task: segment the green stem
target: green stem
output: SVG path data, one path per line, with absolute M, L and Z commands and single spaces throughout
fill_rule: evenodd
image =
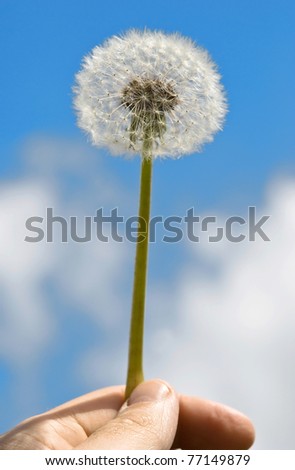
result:
M 138 233 L 137 239 L 135 263 L 131 320 L 130 328 L 128 368 L 125 398 L 129 397 L 135 387 L 144 380 L 143 373 L 142 359 L 143 353 L 144 317 L 146 284 L 149 232 L 150 207 L 151 193 L 152 167 L 152 138 L 146 131 L 142 152 L 141 176 L 140 191 L 139 214 L 139 223 L 140 229 Z

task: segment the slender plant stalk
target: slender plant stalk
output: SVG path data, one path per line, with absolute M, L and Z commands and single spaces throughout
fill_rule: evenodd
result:
M 144 380 L 142 360 L 143 352 L 144 320 L 145 298 L 147 271 L 148 250 L 151 190 L 152 172 L 152 139 L 150 133 L 146 131 L 142 149 L 141 179 L 140 186 L 139 217 L 139 224 L 142 230 L 138 232 L 137 240 L 134 275 L 133 294 L 129 342 L 129 349 L 128 368 L 125 398 L 129 397 L 135 387 Z

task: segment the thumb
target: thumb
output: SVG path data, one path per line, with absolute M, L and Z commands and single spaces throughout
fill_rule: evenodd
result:
M 177 427 L 179 407 L 177 395 L 174 391 L 166 382 L 159 380 L 151 380 L 140 384 L 136 387 L 127 401 L 125 402 L 115 418 L 107 422 L 105 425 L 98 429 L 75 449 L 132 450 L 144 450 L 152 449 L 163 450 L 170 449 L 173 443 Z

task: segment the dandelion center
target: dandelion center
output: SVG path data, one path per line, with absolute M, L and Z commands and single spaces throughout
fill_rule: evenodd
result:
M 158 79 L 133 79 L 124 89 L 122 95 L 123 104 L 132 111 L 136 113 L 157 112 L 165 112 L 172 110 L 178 102 L 178 97 L 173 87 L 170 83 L 164 83 Z
M 172 111 L 179 101 L 178 96 L 173 87 L 170 83 L 166 83 L 158 79 L 134 79 L 123 89 L 122 96 L 122 104 L 131 111 L 131 122 L 129 130 L 131 147 L 135 144 L 138 139 L 148 138 L 153 140 L 157 138 L 162 138 L 166 129 L 166 118 L 165 113 Z

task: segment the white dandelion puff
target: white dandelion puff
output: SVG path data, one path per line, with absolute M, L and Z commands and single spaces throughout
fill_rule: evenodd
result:
M 78 115 L 78 125 L 90 135 L 93 144 L 100 147 L 106 147 L 114 154 L 142 154 L 143 142 L 150 138 L 153 158 L 162 156 L 175 157 L 199 151 L 204 143 L 210 142 L 217 131 L 221 129 L 227 109 L 225 95 L 216 67 L 206 51 L 190 40 L 177 34 L 167 35 L 161 32 L 131 30 L 121 37 L 115 36 L 109 39 L 101 46 L 95 47 L 89 55 L 85 57 L 81 71 L 76 75 L 76 80 L 74 104 Z

